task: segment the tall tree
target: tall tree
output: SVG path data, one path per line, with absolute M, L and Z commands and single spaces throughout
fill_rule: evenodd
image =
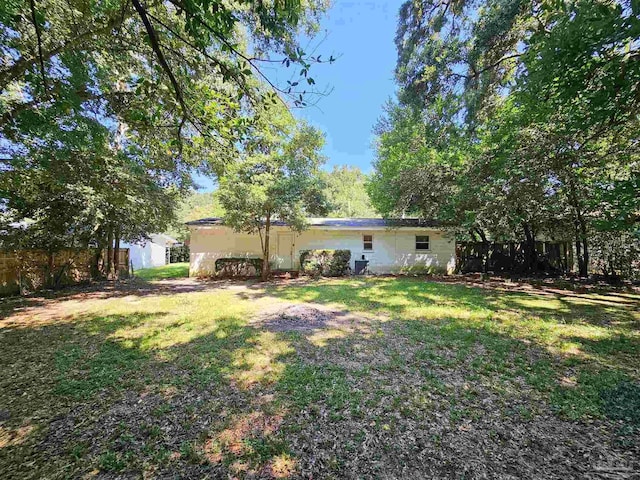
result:
M 329 206 L 329 216 L 334 217 L 360 218 L 374 217 L 379 216 L 371 204 L 366 188 L 366 183 L 368 178 L 358 167 L 340 166 L 334 166 L 332 171 L 326 173 L 322 171 L 321 178 L 325 185 L 324 190 Z
M 303 231 L 306 227 L 306 216 L 326 214 L 326 205 L 319 193 L 319 167 L 325 161 L 320 152 L 325 139 L 319 131 L 306 125 L 292 128 L 288 126 L 276 136 L 271 128 L 263 137 L 264 142 L 257 141 L 261 151 L 248 156 L 228 167 L 220 182 L 219 196 L 221 204 L 225 211 L 224 222 L 237 231 L 260 235 L 263 262 L 262 279 L 266 280 L 270 274 L 270 265 L 269 260 L 271 237 L 271 228 L 273 220 L 284 221 L 294 231 Z
M 195 192 L 190 193 L 178 203 L 176 210 L 176 223 L 170 226 L 166 233 L 180 241 L 184 241 L 188 239 L 189 232 L 185 224 L 188 221 L 211 217 L 217 217 L 219 218 L 224 216 L 224 210 L 220 202 L 218 191 L 208 192 Z
M 637 113 L 640 102 L 640 24 L 638 3 L 603 0 L 558 1 L 442 2 L 427 0 L 402 4 L 396 42 L 398 50 L 397 80 L 400 86 L 397 108 L 388 113 L 379 132 L 379 147 L 372 193 L 375 205 L 383 210 L 397 209 L 409 203 L 417 213 L 451 219 L 464 231 L 487 230 L 495 239 L 509 234 L 533 243 L 537 231 L 561 237 L 572 231 L 581 275 L 589 273 L 589 237 L 596 228 L 637 225 L 638 203 L 625 194 L 637 179 L 639 127 Z M 398 136 L 423 129 L 427 134 L 422 143 L 432 152 L 428 158 L 412 157 L 416 143 L 397 141 Z M 389 200 L 376 193 L 376 188 L 394 184 Z M 440 142 L 456 131 L 460 141 Z M 446 209 L 434 208 L 431 201 L 443 201 Z M 421 136 L 409 134 L 420 143 Z M 428 174 L 416 175 L 422 168 Z
M 48 249 L 78 244 L 116 245 L 118 238 L 129 239 L 164 229 L 173 220 L 175 199 L 190 190 L 192 170 L 215 176 L 237 157 L 253 127 L 268 115 L 268 107 L 285 102 L 300 107 L 318 94 L 308 70 L 321 59 L 307 55 L 297 43 L 298 33 L 314 33 L 325 2 L 225 2 L 214 0 L 145 2 L 138 0 L 85 2 L 70 0 L 13 1 L 0 4 L 0 51 L 4 59 L 0 69 L 0 187 L 3 223 L 10 224 L 27 217 L 35 221 L 29 229 L 32 245 Z M 296 68 L 301 77 L 284 85 L 275 84 L 262 69 L 273 62 Z M 35 231 L 52 233 L 33 242 Z

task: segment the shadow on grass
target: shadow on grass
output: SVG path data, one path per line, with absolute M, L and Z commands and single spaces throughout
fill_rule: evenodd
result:
M 612 321 L 612 317 L 635 322 L 631 326 L 636 329 L 640 328 L 640 298 L 630 297 L 622 298 L 614 294 L 579 294 L 569 291 L 539 295 L 534 291 L 528 292 L 509 292 L 463 285 L 409 278 L 372 278 L 374 279 L 352 280 L 316 281 L 301 285 L 275 286 L 269 289 L 270 293 L 292 300 L 299 299 L 324 303 L 336 303 L 362 310 L 370 308 L 381 308 L 389 312 L 401 314 L 417 305 L 453 305 L 473 310 L 486 309 L 494 311 L 500 309 L 508 308 L 537 315 L 566 316 L 583 321 L 593 321 L 599 324 Z
M 639 447 L 638 436 L 640 428 L 634 409 L 638 400 L 630 401 L 640 386 L 617 369 L 595 370 L 585 368 L 575 383 L 564 382 L 562 358 L 534 345 L 456 320 L 448 320 L 438 325 L 413 320 L 395 321 L 384 323 L 385 336 L 331 338 L 323 347 L 304 339 L 297 344 L 307 361 L 297 359 L 288 366 L 277 387 L 286 398 L 298 407 L 286 424 L 304 475 L 317 474 L 308 460 L 325 465 L 335 465 L 332 475 L 345 478 L 368 477 L 403 478 L 452 478 L 463 472 L 471 478 L 502 477 L 531 478 L 539 475 L 546 478 L 560 478 L 596 470 L 601 462 L 613 461 L 623 472 L 634 471 L 640 466 L 633 458 Z M 592 437 L 602 425 L 595 418 L 617 422 L 615 436 Z M 561 465 L 552 459 L 577 458 L 578 452 L 587 452 L 580 462 Z M 399 335 L 389 339 L 390 331 Z
M 212 326 L 194 333 L 189 323 L 168 318 L 168 312 L 154 311 L 111 315 L 88 314 L 33 328 L 3 328 L 0 332 L 0 365 L 3 375 L 0 385 L 0 434 L 0 468 L 3 478 L 37 478 L 75 475 L 96 468 L 106 472 L 144 471 L 150 464 L 155 469 L 167 464 L 170 455 L 179 456 L 187 471 L 200 465 L 201 455 L 190 451 L 208 425 L 217 422 L 215 407 L 240 409 L 251 400 L 234 401 L 239 394 L 233 386 L 234 374 L 248 367 L 240 360 L 242 351 L 253 347 L 252 340 L 259 332 L 244 327 L 245 319 L 239 316 L 212 315 Z
M 115 298 L 138 297 L 142 298 L 149 297 L 173 296 L 184 293 L 192 293 L 238 288 L 246 289 L 243 295 L 245 299 L 256 298 L 264 295 L 264 284 L 257 280 L 211 279 L 175 278 L 148 280 L 140 278 L 133 278 L 124 280 L 95 282 L 87 284 L 74 286 L 59 290 L 40 291 L 28 296 L 0 297 L 0 321 L 16 313 L 27 312 L 52 304 L 59 304 L 66 301 L 84 301 Z M 279 281 L 280 285 L 286 281 Z
M 627 407 L 637 392 L 637 379 L 622 370 L 620 363 L 605 366 L 588 358 L 554 353 L 534 337 L 519 338 L 522 332 L 501 327 L 501 311 L 543 316 L 546 305 L 513 306 L 500 295 L 469 287 L 412 282 L 349 281 L 338 285 L 323 283 L 268 289 L 267 293 L 288 299 L 337 304 L 349 310 L 390 312 L 392 321 L 372 323 L 367 332 L 335 331 L 286 332 L 247 326 L 247 312 L 224 313 L 216 303 L 201 299 L 203 308 L 211 306 L 200 319 L 179 314 L 189 300 L 186 296 L 169 311 L 156 298 L 147 299 L 155 309 L 113 314 L 88 313 L 33 328 L 0 329 L 1 402 L 9 416 L 1 425 L 7 440 L 0 450 L 0 465 L 4 478 L 32 478 L 82 475 L 97 469 L 105 476 L 226 477 L 428 477 L 441 478 L 462 475 L 471 478 L 507 476 L 561 478 L 584 475 L 610 461 L 620 468 L 638 468 L 635 419 Z M 610 360 L 615 354 L 615 343 L 588 345 L 582 337 L 565 339 L 585 345 L 584 350 Z M 608 419 L 623 423 L 629 443 L 622 446 L 600 426 Z M 631 356 L 638 344 L 631 340 L 626 351 Z M 423 314 L 434 313 L 433 321 L 424 321 Z M 578 420 L 597 419 L 592 425 Z
M 581 295 L 547 294 L 543 296 L 527 293 L 498 292 L 494 290 L 411 279 L 353 280 L 321 281 L 298 286 L 274 287 L 267 290 L 271 295 L 293 301 L 315 302 L 368 313 L 383 313 L 397 319 L 437 322 L 447 319 L 465 321 L 469 328 L 481 326 L 499 334 L 534 343 L 552 352 L 570 356 L 575 360 L 619 368 L 635 376 L 640 377 L 640 301 L 628 298 L 619 303 L 603 294 Z

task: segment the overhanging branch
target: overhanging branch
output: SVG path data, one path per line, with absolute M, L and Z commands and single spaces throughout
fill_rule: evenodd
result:
M 44 91 L 46 95 L 48 90 L 46 76 L 43 54 L 41 32 L 37 19 L 35 4 L 35 0 L 30 0 L 30 8 L 32 21 L 35 29 L 37 39 L 38 49 L 38 55 L 43 85 Z

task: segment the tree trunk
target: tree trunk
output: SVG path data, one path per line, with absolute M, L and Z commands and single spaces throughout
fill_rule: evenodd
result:
M 535 235 L 529 224 L 525 222 L 523 224 L 523 228 L 525 235 L 525 269 L 530 272 L 534 271 L 536 266 L 537 252 L 535 246 Z
M 582 264 L 581 243 L 579 238 L 579 234 L 576 228 L 576 237 L 575 241 L 576 255 L 576 260 L 578 264 L 578 272 L 579 276 L 582 276 L 583 267 Z
M 46 283 L 48 288 L 55 288 L 54 275 L 54 253 L 49 251 L 47 254 L 47 274 Z
M 475 228 L 481 238 L 482 244 L 482 272 L 487 274 L 488 270 L 489 256 L 489 251 L 490 247 L 486 236 L 483 230 L 479 228 Z
M 118 228 L 115 229 L 114 238 L 115 242 L 113 254 L 114 276 L 117 279 L 119 276 L 119 260 L 120 238 L 120 233 Z
M 523 247 L 524 251 L 524 257 L 523 259 L 524 263 L 523 267 L 525 272 L 531 272 L 531 268 L 530 239 L 530 234 L 527 223 L 523 223 L 523 228 L 525 239 Z
M 579 209 L 576 209 L 576 226 L 578 233 L 579 240 L 581 244 L 582 250 L 582 261 L 579 261 L 579 273 L 581 277 L 588 277 L 589 258 L 589 254 L 587 234 L 587 226 L 583 216 Z
M 578 273 L 580 277 L 588 277 L 588 272 L 589 256 L 587 239 L 586 238 L 586 225 L 578 219 L 575 220 L 575 238 L 576 254 L 578 265 Z
M 612 260 L 610 259 L 609 258 L 609 262 L 611 270 L 611 274 L 614 279 L 616 277 L 616 273 L 614 265 Z
M 581 271 L 581 275 L 585 277 L 589 276 L 588 275 L 588 271 L 590 259 L 589 256 L 588 242 L 586 236 L 586 229 L 585 227 L 582 240 L 583 256 L 583 271 Z
M 93 261 L 93 265 L 91 274 L 93 279 L 100 278 L 103 274 L 100 267 L 100 261 L 102 257 L 103 244 L 100 242 L 98 242 L 96 250 Z
M 569 182 L 570 190 L 570 199 L 574 212 L 575 217 L 574 222 L 576 230 L 576 250 L 579 272 L 579 276 L 584 277 L 588 277 L 589 253 L 587 237 L 587 230 L 586 223 L 584 219 L 578 199 L 575 183 L 571 181 Z
M 269 277 L 270 273 L 269 262 L 270 234 L 270 228 L 271 224 L 269 212 L 266 217 L 265 224 L 265 235 L 263 247 L 263 262 L 261 276 L 262 281 L 266 281 Z
M 108 226 L 107 243 L 107 256 L 106 275 L 107 279 L 112 278 L 113 274 L 113 230 L 112 226 Z

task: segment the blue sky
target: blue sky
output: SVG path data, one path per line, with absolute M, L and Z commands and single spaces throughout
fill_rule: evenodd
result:
M 305 119 L 326 133 L 327 144 L 325 150 L 328 160 L 327 167 L 344 164 L 357 166 L 366 172 L 370 171 L 374 153 L 372 149 L 373 134 L 372 129 L 382 110 L 383 103 L 395 92 L 393 76 L 396 58 L 394 39 L 397 22 L 397 14 L 401 2 L 337 0 L 322 23 L 327 36 L 317 49 L 318 53 L 333 54 L 338 60 L 330 65 L 320 65 L 312 68 L 313 75 L 320 86 L 327 85 L 333 89 L 329 96 L 321 98 L 317 108 L 311 107 L 296 111 L 297 116 Z
M 334 4 L 321 23 L 321 31 L 309 46 L 325 59 L 332 55 L 338 59 L 332 64 L 314 65 L 310 72 L 321 91 L 325 87 L 333 90 L 329 95 L 320 99 L 317 105 L 292 111 L 297 117 L 308 121 L 326 134 L 326 144 L 324 152 L 328 159 L 326 168 L 330 169 L 335 165 L 354 165 L 366 172 L 371 172 L 371 163 L 374 158 L 372 128 L 382 112 L 382 107 L 387 99 L 393 96 L 395 89 L 393 74 L 396 58 L 394 40 L 398 11 L 402 1 L 362 1 L 334 0 Z M 267 74 L 282 84 L 289 78 L 280 72 L 265 70 Z M 207 190 L 213 190 L 213 182 L 199 176 L 196 181 Z

